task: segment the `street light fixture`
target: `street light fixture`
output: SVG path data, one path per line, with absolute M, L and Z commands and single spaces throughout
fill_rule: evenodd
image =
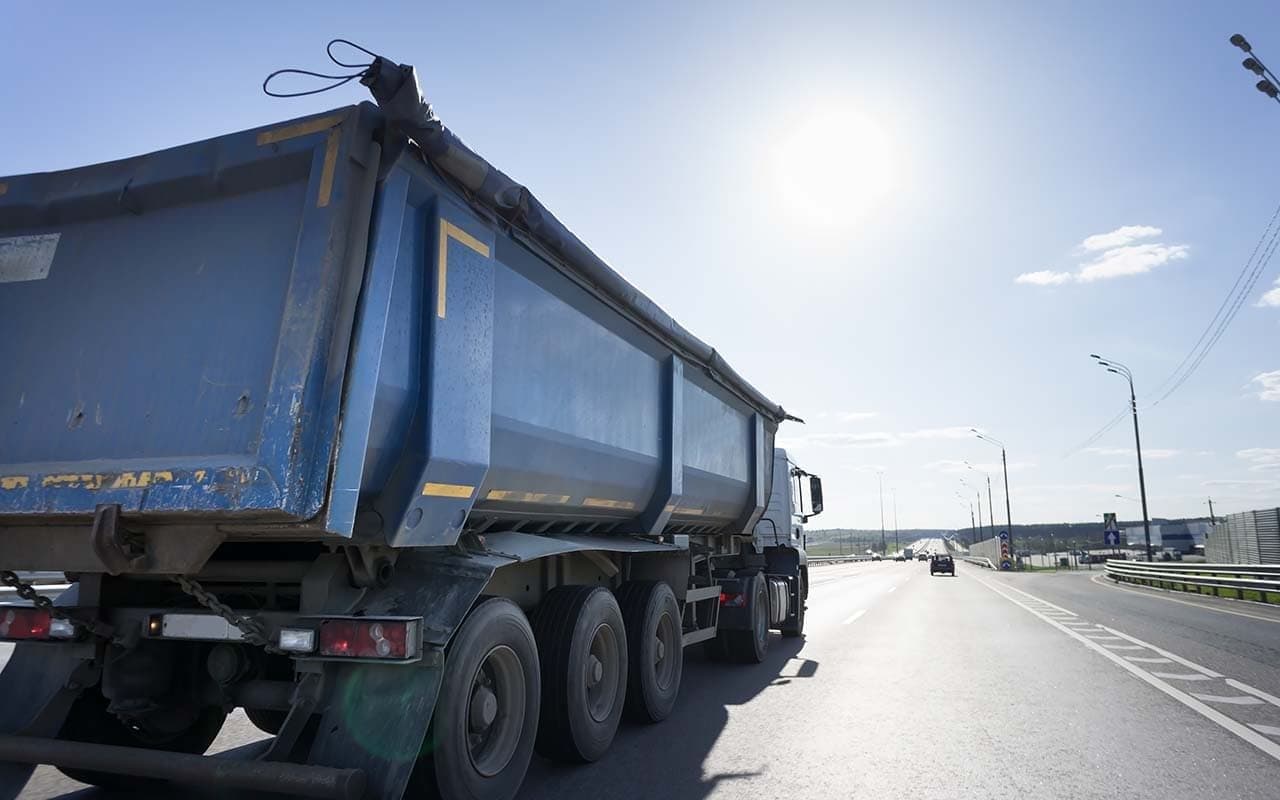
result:
M 1130 391 L 1130 403 L 1134 427 L 1135 443 L 1146 549 L 1148 563 L 1153 561 L 1149 519 L 1145 486 L 1145 480 L 1142 460 L 1138 416 L 1132 371 L 1128 367 L 1112 359 L 1106 359 L 1097 354 L 1090 354 L 1093 359 L 1108 372 L 1122 376 L 1127 380 Z
M 884 514 L 883 493 L 883 484 L 882 480 L 883 474 L 883 470 L 876 470 L 879 487 L 879 495 L 880 513 L 882 540 L 882 553 L 887 553 L 887 546 L 885 534 Z
M 974 492 L 977 498 L 977 520 L 979 531 L 983 529 L 983 524 L 981 512 L 981 492 L 962 478 L 959 478 L 960 481 L 965 487 Z
M 1253 52 L 1251 45 L 1242 35 L 1237 33 L 1230 37 L 1229 42 L 1249 55 L 1242 62 L 1242 67 L 1261 78 L 1255 85 L 1257 90 L 1280 103 L 1280 81 Z
M 970 528 L 971 532 L 970 541 L 970 545 L 978 543 L 977 534 L 977 529 L 974 522 L 974 511 L 972 501 L 968 500 L 956 490 L 955 495 L 963 505 L 967 506 L 971 517 L 971 524 Z
M 1004 444 L 990 436 L 979 431 L 975 428 L 970 428 L 972 432 L 981 440 L 994 445 L 1001 449 L 1002 466 L 1005 490 L 1006 510 L 1006 524 L 1011 553 L 1016 553 L 1011 519 L 1006 450 Z

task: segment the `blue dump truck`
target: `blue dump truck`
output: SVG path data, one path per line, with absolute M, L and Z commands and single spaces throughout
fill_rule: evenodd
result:
M 52 764 L 73 778 L 113 788 L 160 780 L 330 798 L 395 798 L 425 790 L 446 798 L 512 798 L 534 753 L 579 763 L 604 757 L 622 717 L 662 721 L 678 699 L 684 649 L 698 643 L 723 662 L 761 662 L 772 630 L 801 635 L 808 582 L 800 524 L 823 508 L 820 480 L 790 463 L 773 438 L 788 415 L 595 256 L 529 193 L 450 134 L 422 100 L 412 68 L 378 58 L 361 77 L 377 101 L 101 165 L 0 178 L 0 575 L 25 601 L 0 607 L 0 639 L 18 644 L 0 679 L 0 797 L 16 797 L 36 764 Z M 233 709 L 273 736 L 224 758 L 203 755 Z M 65 571 L 72 588 L 50 603 L 22 579 L 28 570 Z

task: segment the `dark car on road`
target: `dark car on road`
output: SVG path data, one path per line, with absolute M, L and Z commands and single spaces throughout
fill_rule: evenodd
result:
M 955 576 L 955 570 L 954 561 L 951 555 L 947 554 L 945 555 L 934 555 L 931 560 L 930 565 L 930 574 L 945 573 Z

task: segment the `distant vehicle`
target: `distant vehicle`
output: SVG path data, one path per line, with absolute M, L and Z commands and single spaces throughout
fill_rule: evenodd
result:
M 955 567 L 953 558 L 948 554 L 944 555 L 934 555 L 931 560 L 930 567 L 930 574 L 946 573 L 955 576 Z
M 912 558 L 914 553 L 913 548 L 907 547 L 902 550 L 902 553 L 904 560 L 908 560 Z
M 879 561 L 883 560 L 883 559 L 882 555 L 877 553 L 873 553 L 871 557 L 873 561 Z
M 897 562 L 902 562 L 907 561 L 905 557 L 902 553 L 898 553 L 894 555 L 893 560 Z
M 918 555 L 917 560 L 920 561 L 926 561 L 930 559 L 930 554 L 927 552 L 923 552 Z

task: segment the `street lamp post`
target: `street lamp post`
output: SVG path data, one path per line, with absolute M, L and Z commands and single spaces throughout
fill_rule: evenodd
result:
M 877 470 L 877 475 L 879 487 L 880 519 L 881 523 L 882 545 L 882 553 L 887 553 L 887 544 L 885 534 L 883 495 L 883 484 L 882 480 L 883 470 Z
M 959 480 L 964 486 L 975 493 L 977 500 L 977 521 L 979 532 L 981 532 L 983 528 L 983 524 L 981 512 L 981 492 L 962 478 Z
M 1137 462 L 1147 559 L 1148 563 L 1153 561 L 1148 510 L 1145 488 L 1145 480 L 1142 459 L 1136 397 L 1132 373 L 1126 366 L 1113 360 L 1103 358 L 1097 354 L 1090 354 L 1096 361 L 1109 372 L 1122 376 L 1127 380 L 1130 391 L 1130 402 L 1134 428 Z
M 979 431 L 975 428 L 970 429 L 979 439 L 999 447 L 1001 451 L 1002 464 L 1005 492 L 1006 508 L 1006 524 L 1011 553 L 1015 555 L 1016 564 L 1016 550 L 1014 544 L 1014 537 L 1011 520 L 1011 516 L 1006 452 L 1005 445 L 1001 442 Z
M 989 513 L 988 517 L 991 528 L 992 537 L 994 534 L 994 514 L 991 489 L 991 483 L 989 473 L 978 469 L 966 460 L 965 465 L 970 469 L 979 472 L 985 476 L 988 493 L 988 509 Z
M 896 488 L 891 490 L 895 537 L 895 547 L 900 550 L 899 537 L 899 532 L 898 519 L 896 507 Z
M 978 541 L 977 537 L 978 533 L 974 520 L 974 512 L 973 503 L 957 491 L 955 495 L 961 502 L 961 503 L 967 507 L 970 512 L 971 521 L 970 530 L 970 543 L 975 545 Z

